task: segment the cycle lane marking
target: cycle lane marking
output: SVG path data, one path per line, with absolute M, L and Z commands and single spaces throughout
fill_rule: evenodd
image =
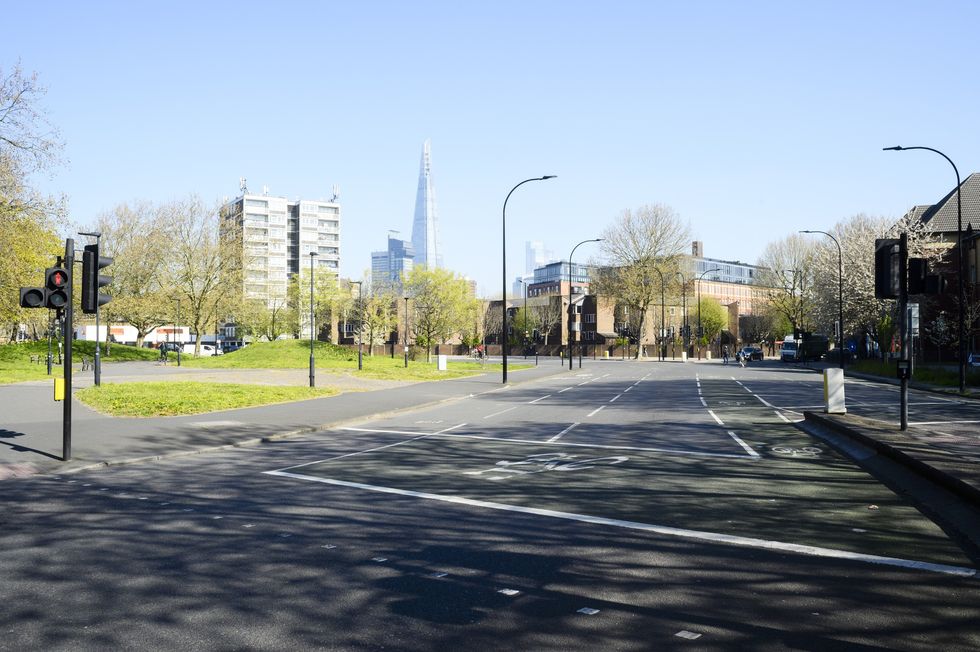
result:
M 564 435 L 580 424 L 579 422 L 575 422 L 553 437 L 547 440 L 547 443 L 552 443 L 556 441 Z

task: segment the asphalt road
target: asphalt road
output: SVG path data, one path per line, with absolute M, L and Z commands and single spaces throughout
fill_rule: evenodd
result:
M 886 649 L 971 650 L 979 648 L 977 561 L 909 503 L 834 451 L 792 426 L 800 407 L 820 404 L 820 376 L 769 366 L 586 362 L 584 368 L 416 411 L 262 446 L 78 474 L 32 478 L 4 484 L 4 509 L 0 515 L 0 649 L 461 649 Z M 848 384 L 850 409 L 877 409 L 882 392 Z M 960 417 L 964 409 L 941 405 L 914 408 Z

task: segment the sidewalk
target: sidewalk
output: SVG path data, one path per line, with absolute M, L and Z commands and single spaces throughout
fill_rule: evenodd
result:
M 63 440 L 62 403 L 53 403 L 51 382 L 41 381 L 0 386 L 0 404 L 3 415 L 0 424 L 0 480 L 49 472 L 71 472 L 96 466 L 128 463 L 207 451 L 230 446 L 254 445 L 264 440 L 280 438 L 440 402 L 459 399 L 502 388 L 501 375 L 499 371 L 465 378 L 438 381 L 405 383 L 377 382 L 371 392 L 369 383 L 354 381 L 344 384 L 347 391 L 335 396 L 311 400 L 177 417 L 146 418 L 110 417 L 96 413 L 76 400 L 73 404 L 71 461 L 61 462 Z M 563 372 L 556 360 L 542 360 L 540 366 L 508 372 L 508 385 L 514 385 Z M 126 366 L 113 380 L 142 375 L 144 370 Z M 318 373 L 317 386 L 335 386 L 337 378 Z M 188 372 L 199 376 L 203 370 L 174 371 L 172 367 L 168 375 Z M 77 387 L 91 384 L 91 378 L 73 384 Z M 236 382 L 232 376 L 226 382 Z

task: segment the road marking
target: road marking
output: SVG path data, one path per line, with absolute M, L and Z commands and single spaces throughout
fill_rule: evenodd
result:
M 461 427 L 467 425 L 466 423 L 459 423 L 459 424 L 447 428 L 432 434 L 435 435 L 440 435 L 451 431 Z
M 714 419 L 718 424 L 723 426 L 725 425 L 721 419 L 710 409 L 707 409 L 708 412 Z
M 634 385 L 625 389 L 623 393 L 628 392 L 636 385 Z
M 708 405 L 703 397 L 699 397 L 700 400 L 703 406 L 703 407 L 707 408 L 708 406 Z
M 789 419 L 781 412 L 777 410 L 775 412 L 777 416 L 787 423 L 794 423 Z
M 491 414 L 483 417 L 483 419 L 487 419 L 504 413 L 508 412 L 512 410 L 517 409 L 518 406 L 513 406 L 511 407 Z
M 834 549 L 712 532 L 693 530 L 573 513 L 471 499 L 458 496 L 435 494 L 305 475 L 283 471 L 265 471 L 265 474 L 364 490 L 445 502 L 455 504 L 555 518 L 605 526 L 617 527 L 642 531 L 663 535 L 752 548 L 883 565 L 968 577 L 976 577 L 977 569 L 898 558 L 887 557 Z
M 600 406 L 600 407 L 594 410 L 590 413 L 586 417 L 591 417 L 603 409 L 606 406 Z
M 480 435 L 451 435 L 455 439 L 471 439 L 496 442 L 516 443 L 541 446 L 549 445 L 563 447 L 574 447 L 607 450 L 663 453 L 667 454 L 712 457 L 731 459 L 748 460 L 753 459 L 742 454 L 720 453 L 652 447 L 644 447 L 617 445 L 582 443 L 577 443 L 562 441 L 552 443 L 548 441 L 484 436 Z M 298 467 L 286 467 L 290 468 L 300 468 Z
M 980 423 L 980 420 L 949 420 L 947 421 L 940 421 L 918 422 L 909 422 L 909 425 L 913 425 L 917 426 L 922 425 L 936 425 L 957 424 L 961 424 Z
M 748 453 L 751 457 L 756 458 L 761 456 L 745 442 L 735 433 L 732 431 L 728 431 L 728 434 Z
M 569 426 L 553 437 L 547 440 L 548 443 L 552 443 L 556 441 L 565 434 L 570 431 L 578 425 L 581 425 L 578 421 Z
M 533 404 L 543 400 L 551 396 L 552 395 L 546 395 L 544 396 L 534 400 L 530 401 L 529 404 Z
M 622 393 L 618 395 L 609 400 L 610 403 L 614 402 L 623 395 L 622 394 Z
M 562 393 L 566 391 L 568 391 L 574 388 L 575 387 L 570 386 L 558 391 L 558 393 Z

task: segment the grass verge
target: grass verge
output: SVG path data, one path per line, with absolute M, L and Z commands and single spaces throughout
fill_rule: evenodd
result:
M 105 383 L 77 391 L 75 397 L 96 411 L 113 416 L 153 417 L 186 415 L 318 398 L 337 394 L 338 390 L 331 388 L 319 388 L 221 383 L 183 382 L 148 382 L 144 383 Z
M 959 376 L 957 370 L 943 367 L 935 367 L 923 365 L 917 365 L 913 371 L 913 382 L 918 382 L 955 388 L 959 386 Z M 855 371 L 888 378 L 897 378 L 896 362 L 883 362 L 879 360 L 860 360 L 848 366 Z M 980 386 L 980 369 L 972 369 L 968 368 L 966 380 L 968 386 Z
M 403 356 L 363 356 L 363 370 L 357 370 L 357 351 L 323 342 L 313 342 L 316 369 L 332 372 L 352 372 L 362 377 L 386 380 L 437 380 L 460 377 L 499 370 L 500 364 L 482 364 L 477 361 L 449 361 L 448 371 L 438 371 L 434 356 L 431 362 L 420 360 L 410 360 L 406 369 Z M 308 340 L 280 340 L 272 342 L 255 343 L 237 351 L 220 356 L 198 357 L 184 356 L 182 363 L 188 367 L 221 369 L 238 368 L 259 369 L 264 368 L 287 369 L 308 369 L 310 352 Z M 512 363 L 507 366 L 511 370 L 527 368 L 533 365 Z
M 0 384 L 47 379 L 46 357 L 48 350 L 47 340 L 32 342 L 24 342 L 13 344 L 0 345 Z M 103 344 L 100 355 L 103 362 L 113 362 L 141 360 L 153 361 L 158 359 L 159 351 L 117 344 L 112 344 L 107 351 Z M 73 363 L 81 365 L 81 356 L 94 357 L 95 342 L 75 340 L 73 344 Z M 62 367 L 56 364 L 52 369 L 53 376 L 61 376 L 63 372 Z M 53 346 L 54 363 L 59 359 L 56 342 Z M 31 355 L 40 357 L 40 364 L 31 362 Z

